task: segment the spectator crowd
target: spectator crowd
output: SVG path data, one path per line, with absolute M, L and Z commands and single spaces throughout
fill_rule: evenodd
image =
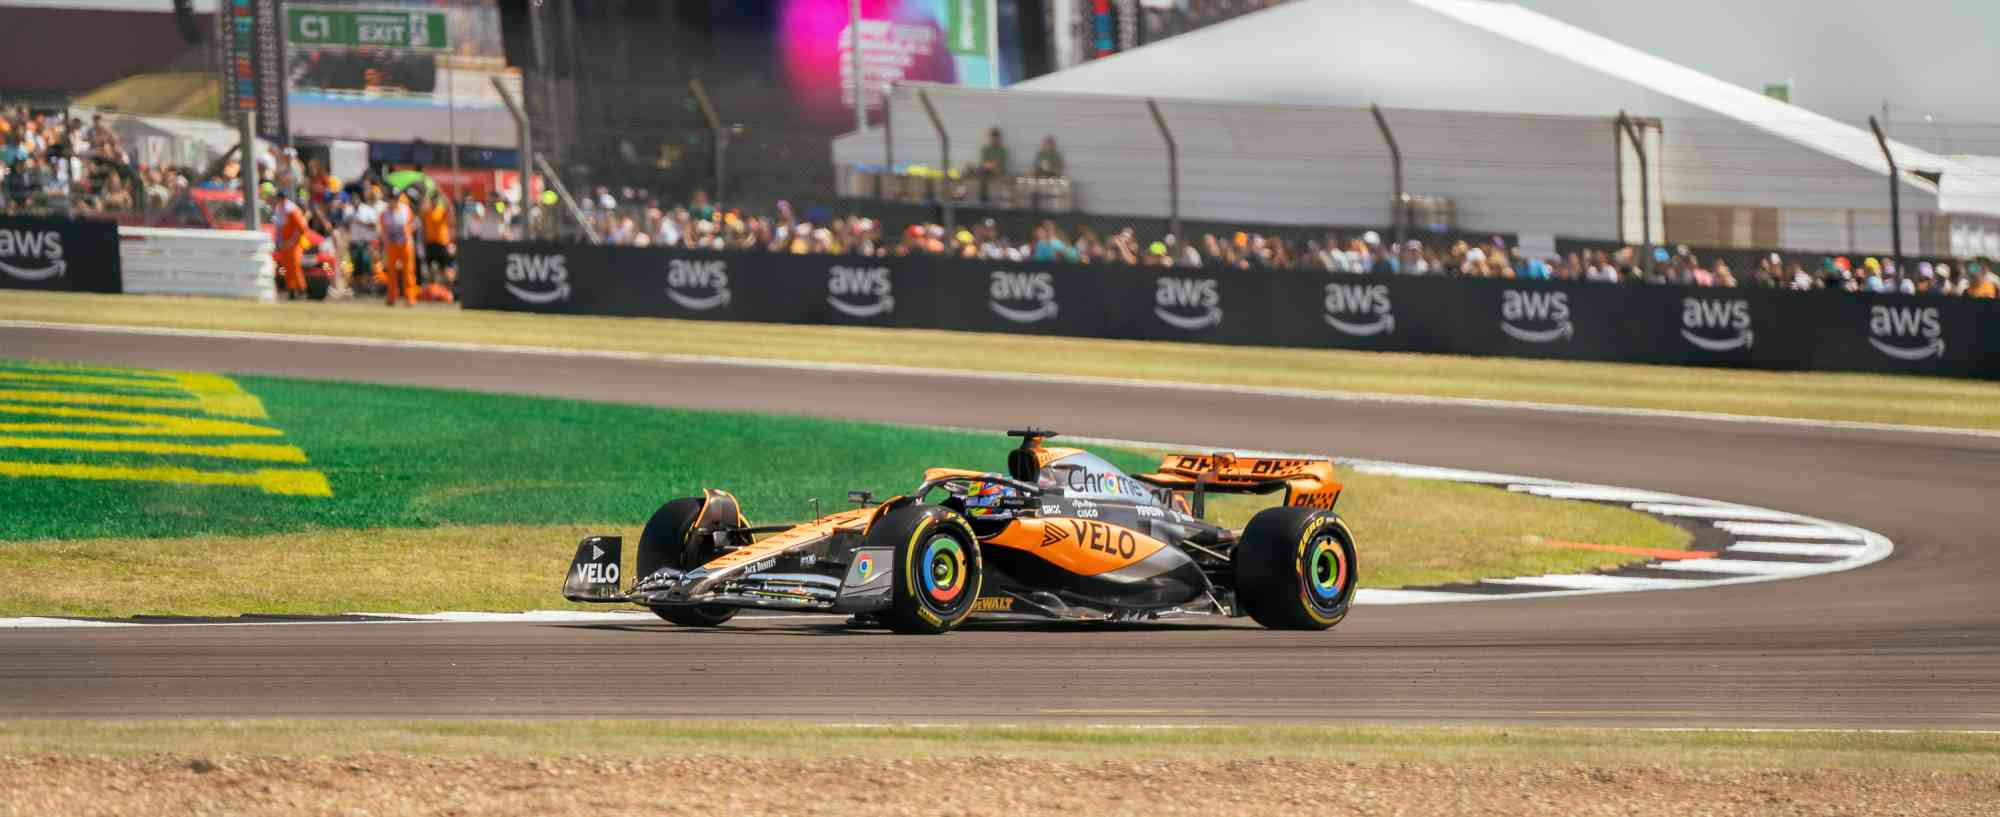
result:
M 604 243 L 633 246 L 881 257 L 935 256 L 994 261 L 1128 265 L 1223 270 L 1315 271 L 1333 274 L 1413 275 L 1916 294 L 1993 298 L 2000 294 L 2000 281 L 1991 259 L 1906 263 L 1875 257 L 1767 255 L 1743 271 L 1719 257 L 1702 258 L 1685 247 L 1644 249 L 1629 247 L 1532 254 L 1501 239 L 1386 242 L 1376 231 L 1299 237 L 1238 230 L 1187 237 L 1041 221 L 1026 235 L 1011 235 L 991 218 L 952 227 L 930 221 L 893 228 L 879 219 L 853 214 L 838 216 L 816 208 L 817 219 L 808 219 L 782 199 L 764 213 L 723 205 L 697 190 L 682 204 L 669 204 L 639 190 L 599 187 L 578 201 L 575 215 Z M 265 201 L 278 207 L 265 223 L 286 224 L 295 207 L 306 243 L 332 242 L 339 273 L 335 291 L 415 290 L 425 298 L 450 299 L 458 232 L 478 238 L 516 238 L 519 210 L 502 201 L 451 200 L 433 185 L 391 188 L 375 170 L 356 180 L 341 180 L 289 149 L 271 148 L 256 158 Z M 235 190 L 240 165 L 230 160 L 205 170 L 135 164 L 101 116 L 83 120 L 16 109 L 0 111 L 0 183 L 6 212 L 44 212 L 109 216 L 167 209 L 191 190 Z M 416 285 L 392 288 L 384 273 L 384 213 L 410 208 L 389 231 L 407 230 L 415 249 Z M 996 130 L 970 170 L 977 175 L 1007 174 L 1010 162 Z M 1061 175 L 1064 165 L 1053 139 L 1045 139 L 1028 167 L 1033 175 Z M 532 226 L 559 222 L 556 198 L 547 192 L 527 213 Z
M 1703 259 L 1684 245 L 1647 251 L 1632 247 L 1539 254 L 1526 252 L 1497 236 L 1481 241 L 1386 241 L 1375 231 L 1303 239 L 1245 231 L 1209 233 L 1185 240 L 1171 233 L 1143 236 L 1132 226 L 1106 232 L 1044 220 L 1026 237 L 1011 236 L 992 218 L 950 228 L 941 223 L 916 223 L 893 229 L 880 220 L 855 214 L 808 220 L 782 199 L 764 214 L 719 205 L 697 190 L 684 205 L 670 206 L 627 189 L 617 196 L 603 186 L 581 203 L 581 216 L 606 244 L 697 249 L 888 257 L 936 256 L 993 261 L 1130 265 L 1227 270 L 1298 270 L 1330 273 L 1585 281 L 1612 284 L 1643 284 L 1944 295 L 1989 298 L 2000 296 L 2000 280 L 1990 259 L 1899 264 L 1892 258 L 1764 255 L 1753 269 L 1738 271 L 1722 258 Z

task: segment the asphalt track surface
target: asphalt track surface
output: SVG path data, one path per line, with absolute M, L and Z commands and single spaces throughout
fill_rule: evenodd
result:
M 0 631 L 0 717 L 663 717 L 798 718 L 829 721 L 1362 722 L 1728 727 L 2000 728 L 2000 542 L 1995 542 L 2000 441 L 1990 438 L 1397 403 L 1342 402 L 1196 391 L 417 349 L 404 350 L 0 328 L 0 356 L 448 387 L 647 404 L 991 428 L 1037 424 L 1084 436 L 1193 441 L 1249 449 L 1300 450 L 1611 484 L 1756 504 L 1855 524 L 1887 534 L 1898 546 L 1890 560 L 1843 574 L 1751 585 L 1559 599 L 1362 608 L 1331 633 L 1277 633 L 1228 622 L 1218 626 L 984 628 L 931 639 L 842 630 L 835 620 L 774 618 L 706 632 L 660 625 L 362 624 Z M 551 542 L 552 582 L 572 544 Z M 1356 519 L 1365 570 L 1368 520 Z

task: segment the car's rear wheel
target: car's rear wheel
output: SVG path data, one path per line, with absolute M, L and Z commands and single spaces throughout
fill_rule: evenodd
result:
M 713 544 L 689 538 L 706 502 L 703 497 L 687 497 L 673 500 L 661 506 L 649 520 L 642 532 L 635 564 L 636 576 L 642 579 L 664 567 L 686 570 L 704 564 L 712 558 Z M 736 608 L 719 605 L 678 605 L 649 607 L 661 619 L 683 626 L 713 627 L 725 623 L 738 613 Z
M 867 546 L 895 548 L 892 605 L 882 618 L 895 632 L 913 634 L 940 634 L 956 628 L 969 617 L 983 586 L 983 571 L 977 539 L 963 516 L 938 506 L 912 505 L 892 510 L 874 523 L 867 535 Z
M 1352 534 L 1339 516 L 1330 511 L 1281 506 L 1260 511 L 1246 527 L 1234 554 L 1237 604 L 1261 625 L 1272 629 L 1327 629 L 1339 623 L 1349 610 L 1358 581 L 1358 565 Z

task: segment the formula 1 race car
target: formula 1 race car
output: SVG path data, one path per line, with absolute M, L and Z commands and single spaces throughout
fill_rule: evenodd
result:
M 1268 629 L 1327 629 L 1346 616 L 1358 581 L 1354 539 L 1345 522 L 1331 510 L 1342 489 L 1327 459 L 1255 458 L 1227 455 L 1168 454 L 1157 473 L 1130 475 L 1085 450 L 1042 446 L 1055 432 L 1032 429 L 1008 432 L 1023 441 L 1009 454 L 1006 474 L 932 467 L 912 493 L 877 503 L 864 491 L 848 495 L 858 507 L 797 524 L 751 525 L 733 495 L 716 489 L 668 502 L 651 517 L 640 538 L 633 586 L 620 589 L 621 538 L 590 536 L 578 546 L 562 590 L 572 602 L 641 604 L 669 622 L 689 626 L 719 626 L 744 608 L 843 613 L 905 633 L 943 633 L 969 620 L 1130 621 L 1181 615 L 1248 615 Z M 1240 532 L 1204 520 L 1208 493 L 1283 493 L 1283 505 L 1259 511 Z

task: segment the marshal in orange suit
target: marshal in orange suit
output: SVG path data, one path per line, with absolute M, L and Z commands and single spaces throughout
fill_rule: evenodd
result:
M 402 192 L 384 211 L 380 219 L 380 234 L 382 243 L 384 271 L 387 282 L 386 302 L 393 307 L 399 297 L 407 304 L 414 303 L 417 288 L 415 275 L 416 257 L 413 230 L 416 217 L 407 192 Z
M 288 297 L 297 297 L 305 293 L 306 287 L 303 271 L 303 246 L 309 228 L 302 208 L 291 202 L 288 194 L 281 189 L 273 194 L 274 204 L 274 215 L 273 236 L 275 247 L 274 258 L 283 276 Z

